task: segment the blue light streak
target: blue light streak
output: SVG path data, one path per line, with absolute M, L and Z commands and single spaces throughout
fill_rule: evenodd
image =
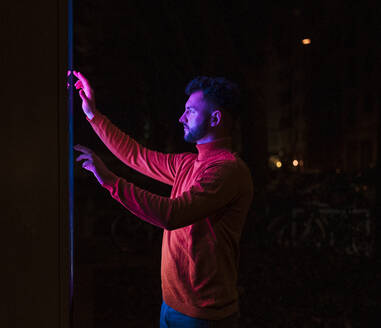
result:
M 74 170 L 74 154 L 73 147 L 74 131 L 73 127 L 74 123 L 73 110 L 73 73 L 68 76 L 69 83 L 68 94 L 68 136 L 68 147 L 69 145 L 68 154 L 69 159 L 68 166 L 68 173 L 69 181 L 68 185 L 69 189 L 69 226 L 70 260 L 70 280 L 69 284 L 70 292 L 69 290 L 70 304 L 70 326 L 73 327 L 73 308 L 74 286 Z M 68 0 L 68 69 L 71 73 L 74 67 L 73 62 L 73 49 L 74 45 L 73 34 L 73 26 L 74 22 L 73 17 L 73 0 Z

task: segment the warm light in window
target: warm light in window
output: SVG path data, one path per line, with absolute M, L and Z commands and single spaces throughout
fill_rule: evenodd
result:
M 279 160 L 278 162 L 277 160 L 276 165 L 278 168 L 282 167 L 282 164 Z
M 310 39 L 306 38 L 308 39 L 304 39 L 303 38 L 302 43 L 305 45 L 311 44 L 311 39 Z
M 294 167 L 298 166 L 299 162 L 297 160 L 293 160 L 293 166 L 296 166 Z

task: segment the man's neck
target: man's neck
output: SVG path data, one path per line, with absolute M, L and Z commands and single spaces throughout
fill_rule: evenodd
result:
M 206 135 L 202 138 L 196 141 L 196 144 L 203 144 L 215 141 L 215 140 L 223 138 L 228 138 L 232 136 L 220 133 L 219 135 L 215 134 L 208 134 Z
M 201 139 L 196 142 L 196 144 L 203 144 L 207 143 L 212 142 L 217 139 L 214 137 L 205 137 Z

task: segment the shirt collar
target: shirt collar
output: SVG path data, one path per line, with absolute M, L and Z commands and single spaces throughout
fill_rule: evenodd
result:
M 223 138 L 220 138 L 210 142 L 202 144 L 197 144 L 196 147 L 198 151 L 198 155 L 197 159 L 201 161 L 205 160 L 222 152 L 222 151 L 226 151 L 231 152 L 232 148 L 231 143 L 232 145 L 232 141 L 231 137 L 227 137 Z

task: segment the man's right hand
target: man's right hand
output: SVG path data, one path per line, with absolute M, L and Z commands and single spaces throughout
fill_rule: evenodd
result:
M 94 116 L 96 111 L 95 98 L 94 92 L 90 85 L 88 81 L 80 72 L 74 71 L 73 70 L 73 74 L 78 78 L 78 80 L 75 84 L 75 89 L 79 90 L 79 94 L 82 100 L 82 108 L 87 117 L 91 120 Z

